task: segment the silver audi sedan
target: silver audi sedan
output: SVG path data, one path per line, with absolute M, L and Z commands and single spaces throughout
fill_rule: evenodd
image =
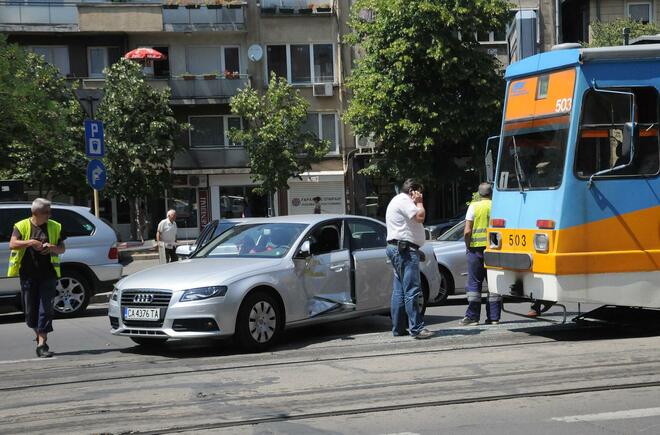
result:
M 153 345 L 174 338 L 178 339 L 233 336 L 239 344 L 250 350 L 261 351 L 275 342 L 283 329 L 380 313 L 389 312 L 393 271 L 386 254 L 386 226 L 381 222 L 365 217 L 342 215 L 302 215 L 257 219 L 240 223 L 222 233 L 187 260 L 158 266 L 126 277 L 118 283 L 110 298 L 109 313 L 112 334 L 129 337 L 138 344 Z M 440 277 L 432 246 L 422 248 L 427 257 L 421 265 L 424 303 L 440 298 Z

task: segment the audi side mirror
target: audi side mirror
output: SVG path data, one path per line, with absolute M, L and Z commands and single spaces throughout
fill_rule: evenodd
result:
M 311 256 L 311 244 L 310 240 L 305 240 L 302 244 L 298 252 L 298 253 L 297 257 L 302 258 L 307 258 Z

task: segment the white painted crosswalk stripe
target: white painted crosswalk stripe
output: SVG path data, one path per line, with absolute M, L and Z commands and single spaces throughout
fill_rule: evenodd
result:
M 618 411 L 601 413 L 559 417 L 552 418 L 551 420 L 569 423 L 580 422 L 605 421 L 608 420 L 619 420 L 641 418 L 647 417 L 660 416 L 660 407 L 654 408 L 636 409 L 630 410 Z

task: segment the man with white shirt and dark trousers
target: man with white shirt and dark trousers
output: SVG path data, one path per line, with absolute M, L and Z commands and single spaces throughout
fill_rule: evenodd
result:
M 178 261 L 178 257 L 176 253 L 177 228 L 176 219 L 176 211 L 172 209 L 168 211 L 166 219 L 163 219 L 159 224 L 157 228 L 156 239 L 159 244 L 164 244 L 166 263 Z
M 394 274 L 391 307 L 391 314 L 393 325 L 393 336 L 400 336 L 408 334 L 417 339 L 424 339 L 429 338 L 434 334 L 425 328 L 420 300 L 421 288 L 420 265 L 424 254 L 419 250 L 425 241 L 425 231 L 423 225 L 426 213 L 423 204 L 422 185 L 413 179 L 409 179 L 404 182 L 400 193 L 392 199 L 387 208 L 386 214 L 387 236 L 387 255 L 394 269 Z M 408 318 L 408 325 L 405 324 L 406 314 Z

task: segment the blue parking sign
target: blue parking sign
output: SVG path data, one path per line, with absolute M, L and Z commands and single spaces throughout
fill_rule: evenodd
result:
M 102 121 L 86 119 L 84 122 L 85 132 L 85 139 L 86 155 L 89 157 L 104 157 L 104 133 Z
M 95 159 L 89 161 L 87 169 L 87 179 L 90 186 L 95 190 L 102 190 L 106 183 L 107 176 L 105 167 L 102 161 Z

